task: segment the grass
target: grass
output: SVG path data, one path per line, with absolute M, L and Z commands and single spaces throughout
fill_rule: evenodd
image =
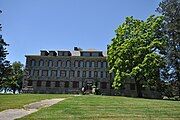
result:
M 47 94 L 49 95 L 45 94 L 18 94 L 14 95 L 10 94 L 0 94 L 0 111 L 7 110 L 5 109 L 21 108 L 26 104 L 27 104 L 38 101 L 45 99 L 56 98 L 65 98 L 70 96 L 71 95 L 55 94 Z
M 130 119 L 168 119 L 166 120 L 175 119 L 180 119 L 180 101 L 168 101 L 164 100 L 144 99 L 132 98 L 113 96 L 104 96 L 84 95 L 86 96 L 81 96 L 71 97 L 50 107 L 41 109 L 39 111 L 24 117 L 19 120 L 40 120 L 38 119 L 59 120 L 63 119 L 70 120 L 102 120 L 109 120 Z

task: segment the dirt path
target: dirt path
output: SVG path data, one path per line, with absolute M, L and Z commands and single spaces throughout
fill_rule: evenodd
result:
M 48 107 L 57 103 L 65 99 L 63 98 L 59 98 L 61 99 L 52 99 L 42 100 L 38 102 L 36 102 L 26 105 L 21 109 L 11 109 L 5 110 L 1 112 L 0 113 L 0 120 L 12 120 L 23 117 L 27 115 L 37 111 L 41 108 Z

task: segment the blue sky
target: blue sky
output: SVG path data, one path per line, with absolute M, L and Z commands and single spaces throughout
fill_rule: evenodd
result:
M 1 34 L 2 34 L 5 41 L 11 45 L 7 48 L 9 53 L 7 59 L 11 61 L 11 62 L 18 61 L 25 63 L 25 55 L 34 54 L 39 54 L 40 50 L 57 50 L 66 49 L 73 50 L 74 45 L 85 49 L 94 48 L 100 50 L 106 50 L 107 45 L 115 35 L 114 30 L 124 21 L 126 16 L 134 16 L 134 18 L 145 20 L 149 15 L 156 14 L 155 10 L 161 0 L 0 0 L 0 9 L 4 12 L 0 16 L 0 21 L 3 27 Z

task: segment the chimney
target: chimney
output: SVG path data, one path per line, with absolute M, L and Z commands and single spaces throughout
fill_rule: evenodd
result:
M 74 51 L 81 51 L 83 49 L 76 47 L 74 47 Z
M 74 51 L 78 51 L 79 50 L 78 47 L 74 47 Z

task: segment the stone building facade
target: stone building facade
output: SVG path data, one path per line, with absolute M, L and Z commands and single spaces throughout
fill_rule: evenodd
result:
M 87 51 L 80 50 L 76 48 L 74 51 L 48 51 L 42 50 L 40 55 L 26 55 L 26 59 L 25 74 L 23 84 L 23 92 L 28 93 L 81 93 L 83 88 L 86 92 L 92 92 L 93 87 L 99 89 L 102 94 L 109 95 L 121 95 L 128 96 L 137 97 L 137 91 L 134 79 L 127 79 L 124 84 L 123 89 L 117 91 L 112 88 L 113 74 L 109 74 L 108 70 L 108 66 L 106 56 L 102 51 L 87 50 Z M 152 91 L 148 88 L 142 90 L 143 97 L 158 98 L 156 97 L 160 95 L 156 91 Z
M 26 59 L 25 74 L 23 86 L 23 92 L 47 93 L 80 93 L 84 86 L 85 92 L 91 92 L 93 87 L 99 88 L 102 94 L 110 94 L 111 92 L 111 82 L 112 78 L 108 72 L 106 57 L 106 56 L 102 51 L 98 51 L 90 50 L 85 51 L 75 48 L 75 51 L 69 52 L 71 51 L 48 51 L 42 50 L 40 55 L 26 55 Z

